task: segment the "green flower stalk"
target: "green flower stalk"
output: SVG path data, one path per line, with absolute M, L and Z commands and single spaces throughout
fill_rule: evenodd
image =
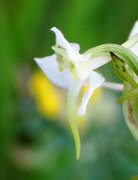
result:
M 122 98 L 127 98 L 123 101 L 124 111 L 126 111 L 126 106 L 130 106 L 131 108 L 127 108 L 128 113 L 125 113 L 126 118 L 133 112 L 129 113 L 132 108 L 132 103 L 127 100 L 137 92 L 133 92 L 135 86 L 136 90 L 137 88 L 138 62 L 138 58 L 136 52 L 138 49 L 137 44 L 138 38 L 137 29 L 137 25 L 135 25 L 131 33 L 131 37 L 128 41 L 121 45 L 113 44 L 106 44 L 95 47 L 88 50 L 82 54 L 79 52 L 80 48 L 78 44 L 68 42 L 63 35 L 57 28 L 54 27 L 50 30 L 55 33 L 56 39 L 56 44 L 52 48 L 56 54 L 43 58 L 35 58 L 35 60 L 39 66 L 48 78 L 56 85 L 63 88 L 67 89 L 68 92 L 67 97 L 67 111 L 68 121 L 74 138 L 76 149 L 76 156 L 79 160 L 80 152 L 80 139 L 78 130 L 76 122 L 76 117 L 77 115 L 81 116 L 85 115 L 88 103 L 91 96 L 95 90 L 99 87 L 105 87 L 116 90 L 123 90 L 124 94 Z M 106 82 L 106 81 L 103 75 L 98 73 L 96 69 L 112 61 L 113 63 L 116 74 L 124 81 L 124 86 L 114 83 Z M 81 102 L 77 108 L 77 101 L 82 87 L 87 84 L 89 88 L 84 94 L 82 98 Z M 129 71 L 128 75 L 127 73 L 128 78 L 127 79 L 123 73 L 125 68 L 125 72 Z M 121 66 L 121 73 L 117 66 Z M 134 84 L 134 86 L 130 87 L 131 84 Z

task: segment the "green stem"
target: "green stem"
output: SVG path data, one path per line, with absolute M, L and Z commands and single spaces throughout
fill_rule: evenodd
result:
M 86 53 L 91 53 L 92 55 L 92 57 L 97 57 L 102 55 L 106 55 L 110 53 L 111 52 L 115 53 L 115 54 L 127 64 L 128 64 L 131 69 L 138 75 L 138 57 L 132 52 L 128 49 L 120 45 L 114 44 L 102 44 L 104 45 L 100 45 L 96 47 L 90 49 L 85 52 Z

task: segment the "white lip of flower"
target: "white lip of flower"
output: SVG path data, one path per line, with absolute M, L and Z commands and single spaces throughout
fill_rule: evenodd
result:
M 79 107 L 78 112 L 79 115 L 85 115 L 87 105 L 90 97 L 95 90 L 97 88 L 101 86 L 117 90 L 122 90 L 123 86 L 115 83 L 111 83 L 105 82 L 105 78 L 94 70 L 98 68 L 111 61 L 110 53 L 114 48 L 118 48 L 117 52 L 121 52 L 123 51 L 127 54 L 126 59 L 130 54 L 130 56 L 134 54 L 134 59 L 138 54 L 138 21 L 137 21 L 131 31 L 128 41 L 123 44 L 124 49 L 121 48 L 121 46 L 115 46 L 112 44 L 98 46 L 98 52 L 100 48 L 100 52 L 101 53 L 97 54 L 97 47 L 96 50 L 93 48 L 82 54 L 79 53 L 79 49 L 80 49 L 78 44 L 73 44 L 68 42 L 63 35 L 57 28 L 53 27 L 51 30 L 55 33 L 56 37 L 56 45 L 51 48 L 55 51 L 54 55 L 43 58 L 35 58 L 35 60 L 46 76 L 56 85 L 63 88 L 68 89 L 67 106 L 69 122 L 75 142 L 77 159 L 79 158 L 80 152 L 80 141 L 79 134 L 75 120 L 76 108 L 76 102 L 80 91 L 82 86 L 87 83 L 89 88 L 82 98 L 82 101 Z M 133 53 L 126 52 L 126 49 L 130 49 Z M 96 51 L 96 55 L 94 57 L 93 55 Z

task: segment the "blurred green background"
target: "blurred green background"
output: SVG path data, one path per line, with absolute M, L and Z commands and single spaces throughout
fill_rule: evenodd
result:
M 127 128 L 122 114 L 121 105 L 116 103 L 117 98 L 122 94 L 113 92 L 106 90 L 100 90 L 89 105 L 87 119 L 78 122 L 81 132 L 82 148 L 80 160 L 76 161 L 75 154 L 74 143 L 66 122 L 65 103 L 65 92 L 53 86 L 48 81 L 38 70 L 37 66 L 33 60 L 34 57 L 41 57 L 52 54 L 50 47 L 54 44 L 54 35 L 48 30 L 53 26 L 58 27 L 69 41 L 80 43 L 82 51 L 97 45 L 104 43 L 123 43 L 127 38 L 130 30 L 134 23 L 138 18 L 138 0 L 84 0 L 63 0 L 59 1 L 53 0 L 0 0 L 0 93 L 0 179 L 3 180 L 41 180 L 45 179 L 52 180 L 64 179 L 69 180 L 74 180 L 78 179 L 83 180 L 124 180 L 129 179 L 134 180 L 138 180 L 138 144 Z M 115 78 L 110 66 L 105 70 L 109 79 L 119 81 Z

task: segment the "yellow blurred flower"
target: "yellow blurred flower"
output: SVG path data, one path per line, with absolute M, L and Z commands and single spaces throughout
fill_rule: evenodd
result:
M 58 116 L 61 111 L 62 104 L 61 95 L 58 89 L 44 76 L 42 72 L 38 71 L 36 71 L 31 77 L 29 83 L 29 87 L 31 94 L 35 100 L 36 102 L 38 111 L 44 116 L 53 117 L 54 117 Z

